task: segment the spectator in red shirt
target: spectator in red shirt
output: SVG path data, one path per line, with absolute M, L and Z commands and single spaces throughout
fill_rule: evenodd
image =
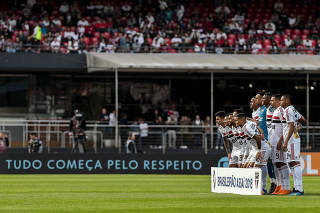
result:
M 95 24 L 96 31 L 99 32 L 105 32 L 107 28 L 107 24 L 103 19 L 99 18 Z
M 91 24 L 93 23 L 89 23 L 89 25 L 85 27 L 85 35 L 88 37 L 93 37 L 94 31 L 95 33 L 95 27 Z

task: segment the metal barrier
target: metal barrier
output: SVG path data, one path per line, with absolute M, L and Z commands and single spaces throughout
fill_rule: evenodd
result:
M 213 140 L 209 142 L 210 134 L 207 130 L 211 127 L 209 126 L 188 126 L 178 125 L 174 126 L 160 125 L 149 125 L 148 137 L 143 138 L 143 148 L 161 152 L 166 153 L 168 149 L 174 148 L 185 149 L 200 149 L 206 154 L 209 149 L 213 149 L 213 145 L 217 134 L 217 128 L 213 126 Z M 0 120 L 0 131 L 5 132 L 9 138 L 9 148 L 14 147 L 21 147 L 25 148 L 29 133 L 36 133 L 41 140 L 45 141 L 49 153 L 52 148 L 66 148 L 67 134 L 69 130 L 69 120 Z M 125 151 L 126 141 L 130 132 L 135 132 L 139 135 L 139 125 L 118 125 L 119 131 L 118 139 L 115 138 L 115 127 L 103 124 L 97 121 L 87 121 L 87 135 L 90 136 L 89 142 L 93 142 L 93 149 L 96 152 L 105 148 L 116 148 L 120 152 Z M 301 140 L 301 151 L 320 151 L 320 143 L 317 142 L 320 140 L 320 126 L 309 126 L 307 132 L 307 127 L 304 126 L 300 132 Z M 175 140 L 176 144 L 170 144 L 171 147 L 168 146 L 170 132 L 173 128 L 175 132 Z M 309 147 L 307 147 L 307 137 L 309 137 Z M 141 140 L 138 135 L 137 142 L 139 144 Z M 69 136 L 69 144 L 71 144 L 71 139 Z M 97 145 L 100 141 L 100 146 Z

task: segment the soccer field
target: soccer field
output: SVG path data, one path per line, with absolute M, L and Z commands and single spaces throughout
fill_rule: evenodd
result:
M 210 176 L 178 175 L 0 175 L 0 212 L 38 213 L 63 212 L 133 212 L 137 213 L 146 212 L 180 212 L 265 212 L 320 212 L 320 177 L 304 177 L 305 196 L 296 197 L 284 196 L 274 196 L 270 195 L 262 196 L 244 196 L 228 194 L 215 194 L 210 192 Z

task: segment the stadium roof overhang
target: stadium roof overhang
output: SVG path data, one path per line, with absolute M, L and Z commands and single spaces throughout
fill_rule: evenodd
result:
M 123 54 L 119 53 L 115 54 L 99 53 L 87 53 L 87 64 L 88 72 L 112 72 L 116 70 L 121 72 L 218 72 L 224 72 L 237 73 L 241 72 L 250 73 L 311 73 L 320 73 L 320 57 L 315 55 L 228 55 L 206 54 Z

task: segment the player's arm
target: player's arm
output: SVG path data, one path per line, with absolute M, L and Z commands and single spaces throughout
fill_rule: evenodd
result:
M 224 145 L 225 148 L 229 159 L 231 158 L 231 153 L 229 140 L 225 137 L 223 137 Z
M 284 141 L 283 147 L 283 151 L 286 151 L 287 150 L 288 142 L 294 132 L 295 126 L 294 128 L 294 123 L 292 122 L 288 122 L 289 129 L 288 134 Z
M 282 149 L 283 135 L 282 135 L 279 140 L 277 144 L 277 150 L 281 150 Z
M 259 135 L 255 134 L 253 137 L 253 139 L 255 139 L 257 143 L 258 149 L 261 150 L 261 142 L 262 138 L 261 135 Z
M 261 139 L 264 138 L 264 133 L 262 129 L 263 128 L 261 128 L 257 126 L 258 131 L 260 132 L 261 138 Z
M 298 121 L 301 123 L 306 123 L 306 118 L 305 120 L 304 116 L 301 115 L 301 116 Z

